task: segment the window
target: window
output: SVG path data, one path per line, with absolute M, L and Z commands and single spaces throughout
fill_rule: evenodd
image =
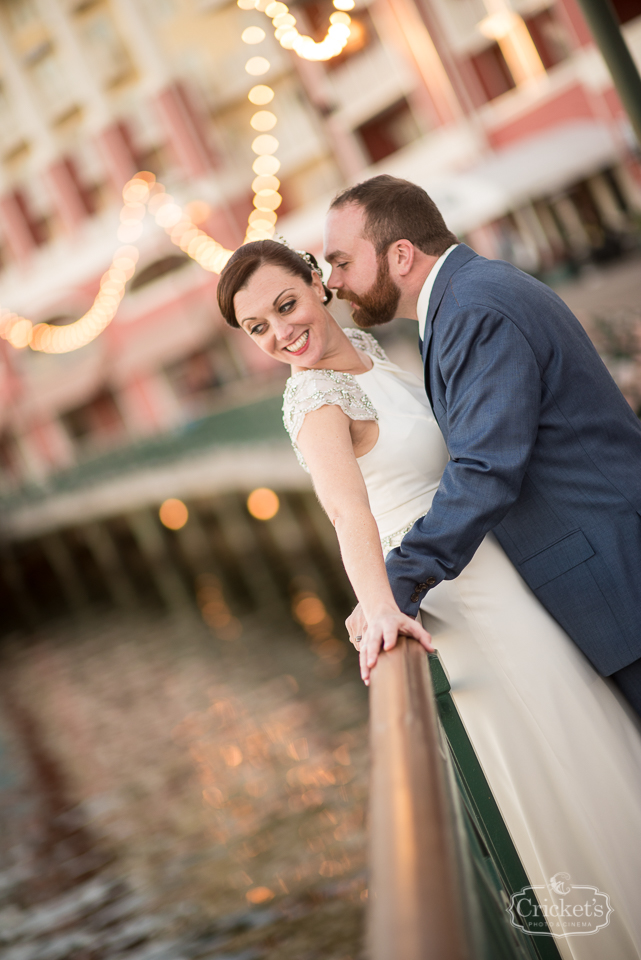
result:
M 81 445 L 106 445 L 114 439 L 121 437 L 125 430 L 124 421 L 111 391 L 104 389 L 89 402 L 64 414 L 61 418 L 72 438 Z
M 24 142 L 21 133 L 19 121 L 11 99 L 10 94 L 5 83 L 0 80 L 0 148 L 3 155 L 10 154 L 14 152 L 16 148 Z
M 525 22 L 546 71 L 568 57 L 571 52 L 571 44 L 565 27 L 556 16 L 552 7 L 525 18 Z
M 614 8 L 621 24 L 624 24 L 636 18 L 641 16 L 641 0 L 613 0 L 613 4 Z
M 470 63 L 473 68 L 479 87 L 487 101 L 493 100 L 515 87 L 515 82 L 497 42 L 477 54 L 470 57 Z
M 176 255 L 169 255 L 150 264 L 134 275 L 129 287 L 130 291 L 136 290 L 150 283 L 159 278 L 182 268 L 191 262 L 190 258 L 186 256 Z
M 13 484 L 19 482 L 21 474 L 21 469 L 20 458 L 14 437 L 5 432 L 0 438 L 0 489 Z
M 224 337 L 210 347 L 197 351 L 167 368 L 167 375 L 177 397 L 185 401 L 196 401 L 196 405 L 206 404 L 207 400 L 221 387 L 238 379 L 240 373 Z
M 40 246 L 45 243 L 50 239 L 51 233 L 51 225 L 50 218 L 45 214 L 38 215 L 34 211 L 32 206 L 24 192 L 20 190 L 16 190 L 12 195 L 12 199 L 19 215 L 27 226 L 35 243 Z
M 341 188 L 342 178 L 334 158 L 329 155 L 315 160 L 310 164 L 288 175 L 281 184 L 280 191 L 284 198 L 283 205 L 288 209 L 294 209 L 309 202 L 309 198 L 337 192 Z
M 32 0 L 5 0 L 4 5 L 11 29 L 17 31 L 29 26 L 38 19 L 38 12 L 36 3 Z
M 52 118 L 58 119 L 68 115 L 76 109 L 73 98 L 69 81 L 63 66 L 52 45 L 48 42 L 35 49 L 29 59 L 31 77 L 40 99 Z
M 81 8 L 78 20 L 78 28 L 81 40 L 91 60 L 93 69 L 104 86 L 111 87 L 123 80 L 133 71 L 132 63 L 128 52 L 108 12 L 102 4 Z
M 364 124 L 356 130 L 373 164 L 380 161 L 421 136 L 421 132 L 406 100 L 403 99 Z

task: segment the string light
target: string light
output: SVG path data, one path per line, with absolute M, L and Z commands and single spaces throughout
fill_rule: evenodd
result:
M 252 149 L 257 155 L 253 168 L 258 175 L 251 184 L 254 194 L 253 203 L 254 209 L 249 216 L 245 242 L 270 238 L 274 236 L 277 217 L 275 212 L 282 202 L 282 197 L 278 191 L 281 183 L 274 175 L 280 167 L 280 161 L 273 156 L 279 145 L 277 138 L 268 133 L 263 133 L 252 141 Z M 273 129 L 277 122 L 277 116 L 270 111 L 262 110 L 253 115 L 250 122 L 253 129 L 264 131 Z M 253 88 L 248 96 L 250 100 L 269 103 L 275 94 L 270 87 L 262 86 Z
M 263 41 L 266 35 L 264 30 L 256 26 L 250 26 L 244 30 L 241 36 L 242 41 L 251 45 L 257 44 Z
M 94 340 L 112 321 L 124 296 L 126 284 L 134 274 L 139 257 L 139 251 L 132 241 L 140 236 L 143 228 L 142 221 L 147 212 L 154 215 L 157 224 L 168 233 L 172 241 L 207 271 L 219 274 L 234 251 L 226 249 L 197 226 L 208 217 L 211 208 L 202 201 L 194 201 L 183 208 L 176 203 L 151 172 L 141 171 L 123 187 L 123 205 L 117 234 L 119 241 L 130 241 L 116 250 L 109 268 L 102 276 L 98 293 L 88 311 L 76 321 L 63 326 L 46 323 L 33 324 L 29 319 L 7 310 L 0 310 L 0 336 L 18 350 L 29 346 L 36 351 L 54 354 L 66 353 L 79 349 Z
M 269 133 L 277 124 L 277 116 L 270 110 L 259 110 L 251 116 L 250 125 L 260 135 L 255 137 L 251 145 L 253 152 L 258 155 L 253 168 L 258 175 L 251 186 L 254 191 L 253 205 L 254 210 L 249 214 L 245 242 L 273 238 L 277 216 L 274 212 L 283 200 L 277 190 L 281 183 L 272 175 L 280 168 L 280 163 L 273 155 L 277 151 L 279 144 L 278 139 Z M 275 91 L 267 84 L 260 84 L 251 88 L 248 94 L 248 101 L 257 106 L 265 106 L 273 101 Z M 269 61 L 262 57 L 254 57 L 248 60 L 245 67 L 247 73 L 254 77 L 268 72 L 271 66 Z M 258 33 L 262 34 L 261 41 L 266 35 L 260 28 L 248 27 L 242 32 L 241 39 L 247 43 L 257 43 Z M 260 10 L 268 6 L 262 0 L 258 0 Z M 252 9 L 242 0 L 242 9 Z M 281 4 L 284 9 L 279 13 L 286 14 L 287 8 Z M 260 160 L 261 166 L 255 166 Z
M 275 156 L 261 156 L 256 159 L 252 165 L 252 169 L 256 174 L 265 175 L 274 175 L 280 168 L 280 161 Z
M 99 291 L 90 309 L 78 320 L 63 327 L 45 323 L 34 324 L 28 319 L 6 311 L 0 312 L 0 336 L 18 349 L 28 346 L 37 351 L 49 353 L 66 353 L 80 348 L 95 339 L 113 319 L 124 294 L 125 284 L 133 275 L 140 254 L 135 246 L 124 246 L 116 250 L 110 267 L 101 279 Z
M 199 200 L 181 208 L 148 171 L 141 171 L 123 187 L 123 202 L 117 236 L 123 246 L 116 251 L 110 267 L 101 279 L 99 291 L 88 311 L 75 322 L 62 326 L 45 323 L 37 323 L 8 310 L 0 308 L 0 336 L 17 349 L 30 348 L 44 353 L 67 353 L 86 345 L 96 338 L 112 321 L 124 295 L 126 282 L 134 275 L 140 252 L 133 244 L 142 236 L 144 216 L 149 212 L 177 246 L 209 272 L 220 273 L 234 251 L 226 249 L 197 226 L 208 217 L 209 207 Z M 280 162 L 274 155 L 279 146 L 278 139 L 269 133 L 277 124 L 277 116 L 269 110 L 259 110 L 250 118 L 251 127 L 260 134 L 252 141 L 252 150 L 257 156 L 252 166 L 253 172 L 257 175 L 252 184 L 254 209 L 248 218 L 246 241 L 269 238 L 274 235 L 278 209 L 283 199 L 278 191 L 281 183 L 274 175 L 280 170 Z M 332 0 L 336 11 L 330 15 L 326 36 L 319 43 L 297 31 L 295 18 L 285 3 L 275 0 L 236 0 L 240 10 L 258 10 L 271 19 L 275 36 L 281 46 L 308 60 L 327 60 L 339 55 L 349 40 L 351 20 L 347 12 L 355 7 L 355 0 Z M 272 102 L 275 93 L 269 85 L 259 84 L 249 90 L 248 99 L 255 106 L 264 106 Z M 271 64 L 265 57 L 253 56 L 246 61 L 245 70 L 250 76 L 262 76 L 270 70 Z M 253 25 L 242 31 L 241 39 L 249 45 L 259 44 L 267 37 L 263 28 Z
M 259 76 L 268 72 L 270 68 L 270 63 L 265 57 L 255 56 L 248 60 L 245 66 L 246 72 L 253 76 Z
M 264 132 L 273 129 L 277 122 L 277 118 L 272 112 L 263 110 L 264 111 L 259 111 L 252 116 L 250 123 L 255 130 Z
M 300 57 L 310 60 L 328 60 L 339 55 L 346 45 L 351 33 L 351 19 L 347 12 L 355 7 L 355 0 L 334 0 L 335 11 L 329 16 L 329 25 L 325 38 L 319 42 L 299 33 L 296 27 L 296 17 L 290 13 L 288 6 L 279 0 L 236 0 L 240 9 L 261 11 L 272 20 L 275 37 L 283 48 L 292 50 Z M 273 237 L 277 218 L 275 211 L 281 204 L 282 198 L 278 191 L 280 183 L 274 176 L 281 164 L 273 155 L 279 147 L 277 138 L 268 134 L 277 124 L 277 116 L 270 110 L 258 110 L 250 119 L 251 127 L 262 135 L 253 139 L 252 150 L 258 155 L 252 169 L 258 175 L 252 185 L 255 195 L 253 201 L 254 210 L 249 216 L 245 242 Z M 249 101 L 256 106 L 264 106 L 272 102 L 275 93 L 269 85 L 260 84 L 251 88 L 248 94 Z M 244 70 L 253 77 L 267 74 L 271 65 L 265 57 L 253 56 L 247 62 Z M 249 26 L 242 32 L 241 39 L 248 44 L 261 43 L 266 33 L 256 26 Z
M 266 105 L 272 101 L 274 97 L 274 91 L 269 86 L 263 85 L 256 85 L 248 92 L 248 99 L 255 105 Z
M 329 26 L 323 40 L 316 42 L 312 37 L 299 33 L 296 24 L 296 19 L 286 4 L 277 0 L 273 2 L 262 0 L 237 0 L 238 6 L 244 10 L 256 9 L 271 19 L 274 27 L 274 36 L 283 48 L 293 50 L 299 57 L 312 61 L 324 61 L 332 59 L 340 54 L 349 40 L 351 19 L 347 12 L 355 7 L 355 0 L 332 0 L 336 11 L 329 17 Z M 249 27 L 243 34 L 243 40 L 246 32 L 261 29 Z M 249 40 L 245 42 L 261 42 L 257 40 Z

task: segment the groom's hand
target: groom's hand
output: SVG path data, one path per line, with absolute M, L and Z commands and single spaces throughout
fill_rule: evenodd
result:
M 419 622 L 409 617 L 396 608 L 387 608 L 377 612 L 367 621 L 359 604 L 352 613 L 346 622 L 350 638 L 359 651 L 359 656 L 361 676 L 365 684 L 369 685 L 371 671 L 376 664 L 381 649 L 390 650 L 395 646 L 399 635 L 409 636 L 416 640 L 429 652 L 434 652 L 431 636 Z M 355 641 L 358 636 L 362 638 L 359 642 Z

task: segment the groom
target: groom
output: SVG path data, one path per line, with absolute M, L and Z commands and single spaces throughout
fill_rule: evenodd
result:
M 430 510 L 387 557 L 387 571 L 400 611 L 414 617 L 426 592 L 444 579 L 454 579 L 471 559 L 487 532 L 492 530 L 524 580 L 602 675 L 611 676 L 637 712 L 641 715 L 641 426 L 573 314 L 548 287 L 504 261 L 491 261 L 477 255 L 448 230 L 436 205 L 419 186 L 384 174 L 347 189 L 332 201 L 326 224 L 325 257 L 333 268 L 327 284 L 351 304 L 356 325 L 369 328 L 401 316 L 418 320 L 426 390 L 451 456 Z M 367 667 L 375 664 L 381 641 L 376 625 L 369 625 Z M 352 635 L 365 632 L 358 607 L 347 622 Z

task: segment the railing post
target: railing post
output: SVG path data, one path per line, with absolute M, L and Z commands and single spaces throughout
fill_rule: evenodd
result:
M 371 881 L 368 930 L 370 960 L 468 960 L 472 955 L 469 941 L 472 932 L 467 928 L 464 884 L 459 865 L 456 834 L 427 656 L 418 643 L 401 637 L 393 650 L 382 654 L 372 674 L 370 691 L 371 722 L 370 731 L 372 764 L 370 809 Z

